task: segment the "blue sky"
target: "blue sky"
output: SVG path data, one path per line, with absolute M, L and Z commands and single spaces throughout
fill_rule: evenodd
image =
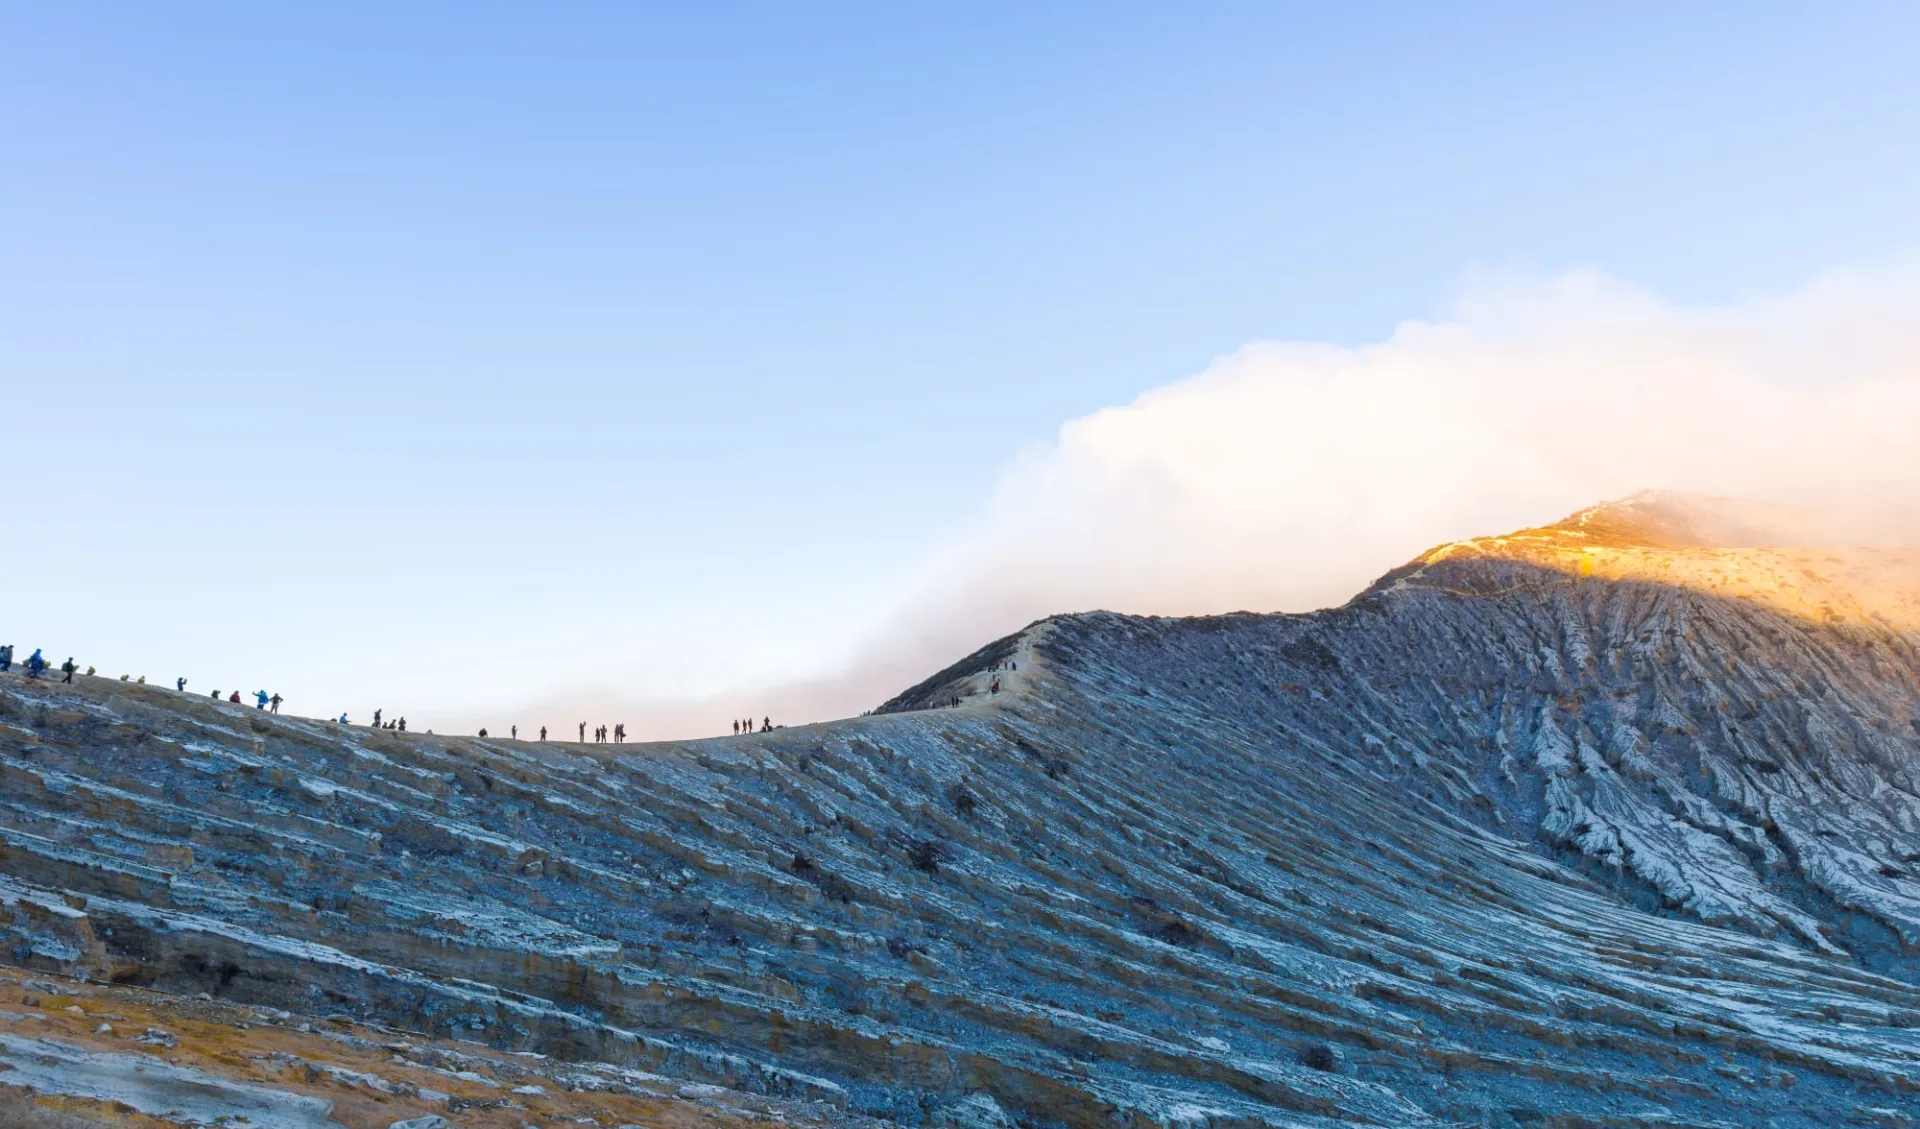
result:
M 413 698 L 452 716 L 594 680 L 641 698 L 691 696 L 832 668 L 987 499 L 1008 461 L 1072 419 L 1176 380 L 1256 338 L 1366 343 L 1442 308 L 1473 270 L 1597 268 L 1681 303 L 1714 305 L 1787 290 L 1832 267 L 1910 255 L 1920 240 L 1920 8 L 1902 5 L 297 5 L 70 3 L 0 7 L 0 401 L 11 478 L 0 550 L 36 581 L 0 597 L 0 639 L 200 687 L 261 683 L 317 714 Z

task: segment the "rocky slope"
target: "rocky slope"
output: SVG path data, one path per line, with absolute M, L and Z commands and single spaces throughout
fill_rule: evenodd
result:
M 0 678 L 0 957 L 41 978 L 82 977 L 150 1001 L 195 1000 L 282 1030 L 383 1024 L 361 1042 L 444 1048 L 388 1067 L 395 1075 L 467 1054 L 495 1084 L 518 1068 L 555 1096 L 611 1079 L 667 1110 L 690 1084 L 714 1116 L 953 1125 L 1899 1125 L 1920 1101 L 1920 552 L 1756 547 L 1747 513 L 1651 495 L 1582 513 L 1555 527 L 1436 548 L 1335 611 L 1177 620 L 1094 614 L 1050 619 L 988 647 L 862 719 L 712 741 L 611 747 L 406 736 L 286 718 L 112 681 L 67 688 Z M 305 1093 L 355 1129 L 415 1115 L 419 1096 L 331 1082 L 327 1069 L 374 1073 L 369 1060 L 318 1067 Z M 50 1096 L 71 1076 L 21 1041 L 56 1038 L 0 998 L 0 1085 Z M 531 1125 L 621 1114 L 544 1107 L 501 1095 Z M 266 1086 L 264 1050 L 198 1062 Z M 479 1117 L 476 1096 L 445 1090 L 445 1117 Z

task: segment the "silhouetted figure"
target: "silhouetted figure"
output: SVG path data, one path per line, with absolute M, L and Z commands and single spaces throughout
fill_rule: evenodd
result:
M 739 722 L 737 718 L 732 723 L 732 734 L 736 736 L 739 734 Z
M 406 720 L 404 716 L 398 719 L 397 725 L 398 731 L 404 733 L 406 730 Z
M 214 700 L 219 700 L 220 696 L 218 689 L 215 689 L 210 692 L 210 697 Z
M 382 710 L 377 708 L 374 712 L 372 725 L 376 729 L 382 728 Z
M 47 667 L 47 663 L 42 654 L 42 650 L 37 647 L 27 662 L 27 672 L 29 678 L 39 678 Z
M 540 740 L 544 743 L 547 739 L 547 734 L 548 732 L 547 727 L 543 726 L 540 729 Z
M 510 725 L 510 738 L 517 740 L 517 725 Z
M 231 693 L 229 700 L 229 704 L 240 704 L 241 702 L 240 692 L 236 690 Z
M 0 672 L 9 672 L 12 663 L 14 650 L 12 644 L 0 646 Z
M 62 680 L 63 684 L 72 684 L 75 673 L 78 669 L 71 656 L 61 666 L 64 676 Z
M 184 692 L 184 688 L 187 682 L 186 677 L 179 677 L 176 681 L 176 688 L 178 692 Z
M 615 738 L 615 743 L 624 743 L 625 734 L 624 723 L 620 723 L 615 726 L 614 736 Z
M 489 735 L 487 731 L 484 727 L 479 730 L 478 735 L 481 738 L 485 738 Z
M 270 712 L 277 715 L 280 711 L 280 707 L 284 699 L 276 692 L 269 700 L 270 708 Z
M 584 721 L 579 724 L 579 739 L 581 743 L 585 743 L 586 739 L 586 724 Z
M 762 732 L 770 732 L 772 728 L 770 717 L 764 717 L 762 725 Z

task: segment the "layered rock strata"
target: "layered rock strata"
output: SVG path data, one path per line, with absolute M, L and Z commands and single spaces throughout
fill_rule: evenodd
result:
M 1743 547 L 1679 499 L 1644 496 L 1538 530 L 1437 548 L 1330 612 L 1175 620 L 1092 614 L 1046 620 L 947 669 L 866 718 L 734 738 L 612 747 L 408 736 L 288 718 L 113 681 L 64 687 L 0 679 L 0 942 L 18 967 L 309 1015 L 329 1014 L 561 1061 L 595 1062 L 903 1125 L 1897 1125 L 1920 1101 L 1920 552 Z

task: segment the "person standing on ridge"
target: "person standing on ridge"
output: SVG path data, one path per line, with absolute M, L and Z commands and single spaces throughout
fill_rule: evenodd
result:
M 578 726 L 579 732 L 579 741 L 584 744 L 586 740 L 585 729 L 586 731 L 586 724 L 583 720 Z
M 398 731 L 404 733 L 406 730 L 406 719 L 402 717 L 398 720 L 397 727 Z
M 61 669 L 65 675 L 62 680 L 63 684 L 72 684 L 74 675 L 78 668 L 71 656 L 70 656 L 62 665 Z
M 0 647 L 0 673 L 9 672 L 13 659 L 13 645 L 9 644 Z
M 510 725 L 510 734 L 511 738 L 517 740 L 517 725 Z
M 374 712 L 373 716 L 372 727 L 376 729 L 382 728 L 382 710 L 377 708 Z
M 539 731 L 540 733 L 540 741 L 545 742 L 547 739 L 547 727 L 541 726 Z
M 46 668 L 47 663 L 43 656 L 41 648 L 36 648 L 27 663 L 28 678 L 39 678 Z
M 241 700 L 240 692 L 236 690 L 231 693 L 228 700 L 230 704 L 239 704 Z
M 269 693 L 263 690 L 258 690 L 256 693 L 257 704 L 256 709 L 263 710 L 266 708 L 269 700 Z
M 183 693 L 187 680 L 185 677 L 178 677 L 176 680 L 176 690 Z
M 270 708 L 270 712 L 277 715 L 284 699 L 277 692 L 269 699 Z

